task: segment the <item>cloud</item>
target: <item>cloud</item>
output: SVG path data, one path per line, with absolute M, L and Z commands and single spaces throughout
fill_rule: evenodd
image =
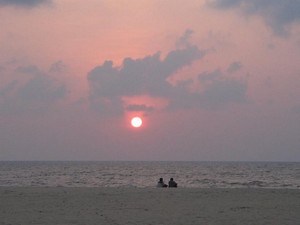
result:
M 256 15 L 261 16 L 267 25 L 271 27 L 271 28 L 275 34 L 283 36 L 288 34 L 288 29 L 292 24 L 300 22 L 300 0 L 271 0 L 273 1 L 267 0 L 250 0 L 252 1 L 244 0 L 213 0 L 209 1 L 209 5 L 215 8 L 220 9 L 231 9 L 236 8 L 244 13 L 248 15 Z
M 195 79 L 184 79 L 184 77 L 171 84 L 168 80 L 181 69 L 190 65 L 195 61 L 201 60 L 208 52 L 204 50 L 201 50 L 196 46 L 189 43 L 189 39 L 193 31 L 187 29 L 184 34 L 177 41 L 177 49 L 170 52 L 162 59 L 160 52 L 137 59 L 133 59 L 129 57 L 125 58 L 120 66 L 114 66 L 113 61 L 107 60 L 101 65 L 96 67 L 89 72 L 87 76 L 90 91 L 89 95 L 89 99 L 91 107 L 103 115 L 120 115 L 126 111 L 154 112 L 154 106 L 149 107 L 147 104 L 134 104 L 128 105 L 122 100 L 127 98 L 144 95 L 155 98 L 160 98 L 166 101 L 165 109 L 172 110 L 192 108 L 216 108 L 231 103 L 240 103 L 247 102 L 247 92 L 248 86 L 246 80 L 234 78 L 227 76 L 241 69 L 243 65 L 239 62 L 234 62 L 226 69 L 227 74 L 219 70 L 201 73 Z M 197 90 L 191 87 L 201 87 L 201 90 Z
M 61 98 L 65 95 L 66 91 L 64 86 L 62 85 L 56 85 L 54 80 L 47 76 L 36 76 L 31 79 L 23 86 L 18 90 L 18 96 L 22 101 L 27 102 L 32 102 L 37 101 L 46 103 L 50 103 L 55 101 L 56 100 Z
M 88 73 L 88 78 L 90 90 L 90 99 L 93 108 L 103 111 L 103 108 L 113 108 L 117 111 L 121 110 L 120 112 L 124 110 L 119 104 L 122 104 L 121 97 L 126 96 L 147 95 L 155 97 L 160 97 L 167 98 L 171 96 L 175 88 L 166 80 L 176 72 L 182 68 L 191 64 L 192 62 L 201 58 L 205 55 L 205 51 L 201 50 L 196 46 L 191 45 L 184 48 L 175 50 L 168 53 L 166 57 L 162 60 L 159 51 L 155 54 L 139 59 L 126 58 L 120 67 L 115 67 L 112 61 L 105 61 L 102 65 L 95 68 Z
M 180 85 L 176 87 L 176 92 L 170 100 L 170 103 L 168 107 L 170 110 L 181 109 L 193 108 L 216 109 L 221 108 L 231 103 L 237 103 L 239 104 L 248 102 L 247 89 L 248 91 L 248 84 L 246 79 L 229 77 L 225 73 L 220 70 L 216 70 L 211 72 L 204 72 L 199 74 L 197 82 L 200 87 L 201 85 L 201 90 L 195 91 L 193 92 L 189 91 L 189 85 L 196 83 L 189 80 L 185 81 L 182 81 Z
M 227 71 L 229 73 L 234 73 L 238 71 L 242 68 L 242 63 L 237 61 L 232 63 L 231 63 L 228 68 Z
M 61 73 L 66 71 L 67 70 L 67 66 L 65 65 L 63 61 L 60 60 L 56 62 L 51 65 L 49 69 L 49 72 L 54 73 Z
M 34 7 L 43 4 L 48 4 L 52 2 L 52 0 L 0 0 L 0 7 L 3 6 L 12 6 L 29 7 Z
M 218 79 L 222 76 L 222 72 L 220 70 L 216 70 L 212 72 L 204 72 L 198 75 L 198 80 L 203 84 L 208 83 L 206 82 L 213 81 Z
M 41 75 L 42 73 L 37 66 L 33 65 L 29 65 L 25 66 L 21 66 L 17 67 L 15 71 L 19 73 L 33 75 Z
M 211 106 L 213 107 L 229 103 L 239 103 L 246 102 L 247 100 L 247 92 L 248 86 L 246 80 L 242 79 L 230 78 L 223 75 L 221 75 L 221 76 L 211 80 L 210 82 L 205 84 L 205 88 L 202 94 L 201 94 L 204 106 Z M 201 75 L 199 75 L 199 79 L 201 80 Z
M 230 77 L 220 70 L 216 70 L 211 72 L 204 72 L 198 75 L 197 81 L 191 79 L 185 80 L 179 80 L 175 85 L 171 85 L 167 80 L 176 71 L 181 68 L 190 64 L 193 60 L 200 59 L 204 53 L 197 49 L 198 54 L 193 54 L 194 56 L 185 61 L 185 64 L 169 63 L 169 56 L 173 54 L 168 54 L 164 60 L 161 60 L 158 54 L 135 60 L 127 58 L 123 62 L 122 67 L 114 67 L 112 61 L 106 61 L 100 66 L 91 71 L 88 75 L 90 90 L 90 101 L 92 108 L 105 115 L 121 115 L 125 110 L 130 111 L 137 111 L 150 112 L 154 111 L 154 107 L 149 107 L 145 104 L 133 104 L 125 107 L 121 97 L 144 95 L 148 95 L 152 97 L 159 97 L 168 100 L 167 109 L 172 110 L 192 108 L 209 108 L 213 109 L 218 108 L 230 103 L 246 103 L 248 100 L 247 95 L 248 85 L 246 80 L 237 78 Z M 241 68 L 240 63 L 236 62 L 228 66 L 227 73 L 229 74 Z M 188 54 L 180 51 L 175 54 L 177 59 L 171 62 L 176 62 L 181 58 L 185 58 Z M 190 87 L 196 84 L 200 85 L 202 90 L 192 91 Z M 185 51 L 191 51 L 188 47 Z M 181 57 L 177 54 L 181 53 Z
M 178 39 L 176 43 L 176 47 L 184 47 L 190 45 L 190 39 L 192 35 L 194 32 L 193 30 L 189 29 L 187 29 L 182 36 Z
M 6 85 L 0 89 L 0 113 L 8 115 L 14 114 L 29 113 L 42 113 L 49 109 L 52 106 L 59 100 L 65 97 L 66 93 L 66 89 L 65 85 L 60 83 L 53 79 L 48 75 L 44 73 L 34 66 L 28 66 L 24 67 L 19 67 L 14 71 L 18 72 L 16 79 Z M 20 72 L 24 74 L 29 74 L 31 75 L 25 78 L 25 83 L 23 79 L 18 80 L 20 77 Z

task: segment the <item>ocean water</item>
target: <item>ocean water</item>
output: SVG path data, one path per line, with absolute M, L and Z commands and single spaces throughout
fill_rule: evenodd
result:
M 166 183 L 172 176 L 177 183 L 179 187 L 202 188 L 275 188 L 300 189 L 300 163 L 268 162 L 19 162 L 8 162 L 0 161 L 0 186 L 25 186 L 30 187 L 34 186 L 51 187 L 137 187 L 141 188 L 146 187 L 155 187 L 159 178 L 162 177 Z

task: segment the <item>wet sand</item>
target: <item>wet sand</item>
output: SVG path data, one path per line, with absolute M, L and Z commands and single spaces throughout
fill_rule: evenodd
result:
M 159 188 L 66 188 L 4 187 L 0 187 L 0 225 L 69 225 L 98 225 L 102 224 L 113 225 L 169 225 L 215 224 L 222 225 L 268 225 L 293 225 L 300 224 L 300 190 L 270 189 L 214 189 L 180 188 L 175 189 Z

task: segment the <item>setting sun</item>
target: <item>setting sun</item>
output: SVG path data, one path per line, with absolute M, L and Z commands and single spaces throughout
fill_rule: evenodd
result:
M 139 117 L 135 117 L 131 119 L 131 125 L 136 128 L 141 127 L 142 123 L 142 119 Z

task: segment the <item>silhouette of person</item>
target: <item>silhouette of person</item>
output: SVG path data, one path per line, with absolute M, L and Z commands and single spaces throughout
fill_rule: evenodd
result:
M 157 187 L 167 187 L 169 186 L 165 184 L 163 180 L 163 178 L 160 178 L 157 184 Z
M 177 184 L 172 177 L 171 179 L 170 177 L 170 181 L 168 182 L 169 186 L 170 189 L 172 187 L 177 188 Z

